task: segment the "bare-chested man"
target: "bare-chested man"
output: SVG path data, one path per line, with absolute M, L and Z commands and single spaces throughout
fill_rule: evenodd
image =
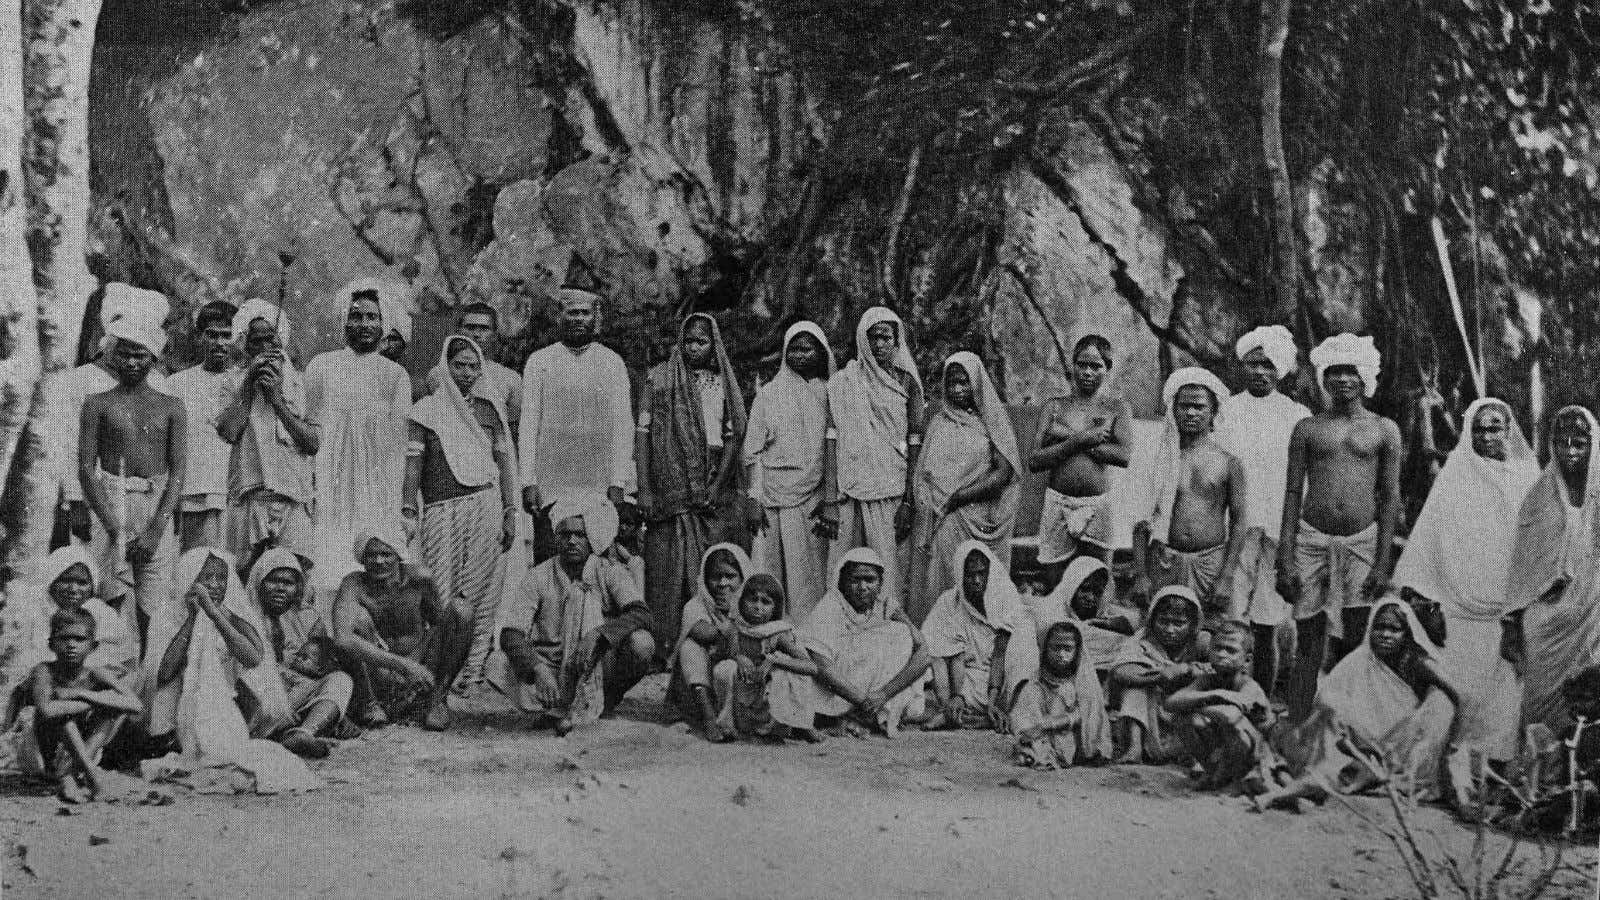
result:
M 1293 604 L 1298 633 L 1298 650 L 1289 688 L 1290 719 L 1301 722 L 1311 711 L 1319 672 L 1327 656 L 1328 634 L 1347 648 L 1360 642 L 1370 605 L 1385 592 L 1393 566 L 1393 539 L 1399 511 L 1400 436 L 1397 424 L 1367 409 L 1362 400 L 1375 391 L 1381 360 L 1371 338 L 1344 333 L 1327 339 L 1310 354 L 1328 403 L 1325 412 L 1299 422 L 1292 433 L 1277 563 L 1279 593 Z
M 172 519 L 183 490 L 186 461 L 186 414 L 183 400 L 153 389 L 146 381 L 168 339 L 155 312 L 125 315 L 106 324 L 118 386 L 86 398 L 81 414 L 77 474 L 86 500 L 98 523 L 90 544 L 105 578 L 104 600 L 119 606 L 124 622 L 136 633 L 135 605 L 125 601 L 131 591 L 152 625 L 179 625 L 186 610 L 171 597 L 170 581 L 177 548 Z
M 1201 626 L 1209 631 L 1226 618 L 1231 605 L 1233 576 L 1244 541 L 1245 476 L 1241 463 L 1212 436 L 1213 425 L 1222 398 L 1229 395 L 1224 384 L 1210 371 L 1192 366 L 1173 372 L 1163 388 L 1169 416 L 1156 464 L 1154 505 L 1135 528 L 1135 603 L 1151 596 L 1151 589 L 1179 585 L 1192 589 L 1201 602 L 1205 615 Z
M 1042 412 L 1028 464 L 1031 472 L 1051 472 L 1040 518 L 1038 558 L 1048 585 L 1058 582 L 1071 556 L 1088 554 L 1109 563 L 1111 533 L 1110 466 L 1126 468 L 1131 454 L 1132 409 L 1125 399 L 1101 388 L 1112 366 L 1111 344 L 1104 337 L 1092 333 L 1079 340 L 1074 348 L 1072 374 L 1074 392 L 1048 400 Z

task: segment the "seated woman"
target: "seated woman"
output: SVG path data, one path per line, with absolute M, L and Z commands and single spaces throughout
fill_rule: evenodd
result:
M 1116 762 L 1160 764 L 1173 761 L 1184 751 L 1175 730 L 1174 716 L 1163 707 L 1168 696 L 1210 670 L 1206 660 L 1209 648 L 1200 631 L 1202 612 L 1199 600 L 1191 589 L 1178 584 L 1158 590 L 1151 604 L 1148 625 L 1126 640 L 1114 661 L 1110 679 L 1113 689 L 1113 718 L 1118 722 L 1121 751 Z
M 1006 652 L 1019 600 L 1003 563 L 981 540 L 966 540 L 956 547 L 950 568 L 961 573 L 960 583 L 944 591 L 935 602 L 922 628 L 928 652 L 933 661 L 934 690 L 940 709 L 923 727 L 928 730 L 947 728 L 1003 728 L 1005 723 L 1004 682 Z
M 1296 780 L 1262 798 L 1264 805 L 1294 806 L 1298 798 L 1321 801 L 1330 792 L 1359 793 L 1394 778 L 1402 791 L 1423 800 L 1439 798 L 1446 744 L 1455 724 L 1459 694 L 1441 672 L 1438 648 L 1431 643 L 1410 605 L 1391 596 L 1375 603 L 1367 631 L 1367 640 L 1336 665 L 1320 684 L 1313 713 L 1303 723 L 1276 736 L 1275 745 Z
M 1104 677 L 1109 671 L 1128 636 L 1134 633 L 1141 620 L 1135 609 L 1111 605 L 1106 598 L 1111 572 L 1103 561 L 1093 556 L 1077 556 L 1068 563 L 1059 582 L 1048 594 L 1024 596 L 1013 612 L 1012 633 L 1026 635 L 1063 618 L 1073 618 L 1082 624 L 1083 652 L 1092 670 Z M 1004 691 L 1009 703 L 1014 701 L 1018 687 L 1039 667 L 1038 646 L 1034 641 L 1020 640 L 1007 643 L 1004 662 Z
M 722 542 L 707 549 L 701 558 L 695 596 L 682 608 L 680 631 L 672 662 L 680 691 L 687 690 L 693 713 L 699 716 L 706 739 L 712 742 L 732 741 L 732 694 L 725 691 L 715 696 L 712 675 L 715 664 L 724 659 L 734 628 L 735 606 L 750 568 L 748 556 L 736 545 Z
M 336 665 L 329 626 L 308 596 L 305 569 L 299 558 L 290 552 L 276 547 L 263 554 L 249 572 L 248 594 L 267 630 L 270 663 L 275 665 L 285 688 L 287 717 L 274 717 L 271 710 L 253 709 L 249 724 L 252 737 L 274 738 L 299 755 L 311 758 L 325 758 L 330 748 L 321 737 L 355 736 L 355 727 L 342 721 L 352 697 L 353 680 Z
M 1024 679 L 1011 712 L 1011 726 L 1016 738 L 1014 760 L 1021 765 L 1043 770 L 1053 770 L 1092 761 L 1109 759 L 1112 754 L 1111 730 L 1099 679 L 1084 652 L 1084 626 L 1075 619 L 1060 619 L 1039 629 L 1036 638 L 1039 660 L 1037 668 Z
M 818 668 L 816 714 L 842 720 L 841 728 L 859 737 L 872 728 L 893 737 L 903 719 L 920 719 L 925 711 L 925 693 L 931 662 L 921 634 L 898 606 L 883 595 L 885 564 L 876 552 L 866 547 L 850 550 L 838 562 L 830 588 L 802 629 L 805 646 Z
M 231 555 L 214 548 L 195 548 L 178 559 L 174 587 L 186 609 L 184 620 L 169 641 L 152 643 L 150 652 L 158 654 L 155 697 L 150 714 L 153 737 L 175 728 L 182 754 L 155 761 L 154 769 L 178 776 L 203 768 L 238 770 L 253 778 L 253 790 L 263 793 L 314 788 L 320 783 L 298 758 L 274 741 L 253 739 L 240 708 L 239 697 L 268 718 L 289 718 L 289 702 L 275 666 L 269 665 L 263 635 L 269 633 L 235 574 Z

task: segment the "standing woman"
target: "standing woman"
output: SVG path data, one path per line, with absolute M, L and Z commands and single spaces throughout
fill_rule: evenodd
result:
M 1519 508 L 1539 473 L 1533 453 L 1505 402 L 1492 397 L 1473 401 L 1464 414 L 1460 440 L 1437 477 L 1407 541 L 1394 575 L 1393 583 L 1439 603 L 1446 624 L 1441 659 L 1461 697 L 1461 730 L 1451 739 L 1454 746 L 1481 749 L 1490 760 L 1510 760 L 1517 752 L 1521 684 L 1502 652 L 1510 566 Z
M 1582 406 L 1566 406 L 1555 415 L 1550 434 L 1550 462 L 1522 501 L 1510 567 L 1507 608 L 1521 612 L 1512 614 L 1513 635 L 1520 623 L 1524 683 L 1522 725 L 1542 723 L 1557 733 L 1569 724 L 1570 715 L 1560 687 L 1569 678 L 1590 664 L 1600 622 L 1600 562 L 1597 556 L 1595 519 L 1600 510 L 1600 474 L 1592 444 L 1600 432 L 1595 416 Z
M 406 516 L 415 515 L 421 498 L 421 542 L 424 561 L 445 604 L 462 596 L 473 611 L 472 645 L 457 684 L 463 687 L 481 679 L 482 666 L 492 644 L 498 597 L 493 590 L 496 560 L 508 549 L 515 534 L 517 501 L 508 429 L 499 401 L 472 392 L 482 372 L 483 355 L 476 342 L 455 334 L 445 340 L 438 367 L 430 377 L 435 391 L 411 407 L 403 511 Z
M 1010 546 L 1019 501 L 1021 461 L 1012 422 L 980 359 L 969 351 L 960 351 L 947 358 L 943 368 L 943 403 L 929 421 L 913 484 L 915 507 L 913 585 L 905 608 L 914 621 L 922 622 L 938 597 L 960 579 L 950 567 L 957 547 L 967 540 L 979 540 L 991 551 L 1003 568 L 990 576 L 1009 578 Z
M 683 604 L 695 593 L 700 560 L 708 547 L 725 541 L 747 546 L 739 460 L 747 422 L 743 399 L 716 320 L 706 313 L 694 313 L 681 324 L 679 341 L 668 360 L 650 370 L 641 399 L 635 451 L 639 482 L 638 507 L 647 524 L 645 543 L 646 601 L 652 613 L 658 647 L 672 647 L 677 640 Z

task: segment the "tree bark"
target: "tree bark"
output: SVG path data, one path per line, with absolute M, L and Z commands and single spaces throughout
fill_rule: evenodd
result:
M 38 338 L 38 302 L 27 244 L 27 209 L 22 158 L 24 137 L 27 129 L 24 103 L 21 0 L 0 0 L 0 486 L 5 484 L 18 448 L 39 378 L 41 365 Z
M 1261 56 L 1260 60 L 1262 149 L 1271 203 L 1272 272 L 1273 302 L 1271 321 L 1282 323 L 1297 322 L 1298 298 L 1298 256 L 1296 248 L 1294 206 L 1282 132 L 1282 62 L 1289 29 L 1290 0 L 1262 0 Z

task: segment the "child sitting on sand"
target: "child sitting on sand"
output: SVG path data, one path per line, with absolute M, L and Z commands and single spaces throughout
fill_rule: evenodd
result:
M 1211 672 L 1202 675 L 1166 699 L 1164 708 L 1178 718 L 1176 733 L 1187 751 L 1197 762 L 1200 777 L 1197 787 L 1207 790 L 1239 786 L 1243 792 L 1255 796 L 1288 780 L 1264 736 L 1275 720 L 1267 695 L 1251 676 L 1254 645 L 1251 627 L 1235 620 L 1222 623 L 1213 637 L 1210 650 Z
M 1117 693 L 1114 717 L 1119 723 L 1121 752 L 1117 762 L 1161 764 L 1173 760 L 1183 749 L 1175 737 L 1173 718 L 1163 706 L 1166 697 L 1210 671 L 1204 660 L 1208 647 L 1200 632 L 1201 606 L 1193 590 L 1177 584 L 1160 589 L 1153 598 L 1147 626 L 1126 640 L 1112 666 L 1111 682 Z
M 46 775 L 57 783 L 60 798 L 67 803 L 83 803 L 102 792 L 102 773 L 97 764 L 101 752 L 127 718 L 143 711 L 141 701 L 105 668 L 85 664 L 97 646 L 95 616 L 80 607 L 63 607 L 51 616 L 49 646 L 56 659 L 38 664 L 30 674 L 26 696 L 33 707 L 33 730 Z
M 1063 618 L 1038 631 L 1039 663 L 1037 671 L 1019 687 L 1011 714 L 1011 725 L 1016 738 L 1013 758 L 1019 764 L 1042 770 L 1052 770 L 1111 757 L 1112 749 L 1109 724 L 1099 680 L 1083 649 L 1085 643 L 1082 623 Z
M 744 584 L 727 644 L 714 668 L 714 677 L 720 682 L 719 689 L 731 696 L 733 733 L 742 737 L 753 737 L 780 742 L 787 736 L 815 743 L 822 738 L 813 730 L 813 716 L 810 703 L 816 666 L 797 640 L 793 624 L 784 618 L 785 593 L 775 577 L 764 573 L 752 576 Z

